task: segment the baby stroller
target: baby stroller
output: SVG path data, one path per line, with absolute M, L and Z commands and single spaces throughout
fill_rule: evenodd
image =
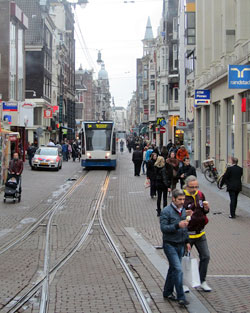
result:
M 5 185 L 4 198 L 3 200 L 5 203 L 7 198 L 12 199 L 15 204 L 16 201 L 20 202 L 21 200 L 21 177 L 14 174 L 10 174 L 9 172 Z

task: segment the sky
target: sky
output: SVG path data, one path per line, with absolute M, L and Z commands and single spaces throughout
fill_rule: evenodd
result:
M 133 2 L 127 0 L 128 3 L 124 3 L 124 0 L 88 0 L 89 2 L 85 8 L 76 7 L 75 13 L 76 63 L 76 69 L 78 69 L 81 63 L 84 69 L 94 69 L 94 76 L 96 79 L 101 66 L 96 63 L 98 50 L 101 50 L 102 56 L 109 78 L 111 96 L 114 97 L 115 105 L 126 107 L 133 93 L 136 89 L 136 59 L 142 57 L 143 51 L 142 39 L 144 38 L 148 17 L 150 15 L 154 38 L 156 37 L 162 13 L 162 0 L 133 0 Z

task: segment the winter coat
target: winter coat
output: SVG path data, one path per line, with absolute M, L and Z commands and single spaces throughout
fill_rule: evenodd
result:
M 178 160 L 182 162 L 185 157 L 189 158 L 189 155 L 187 150 L 178 149 L 177 154 L 176 152 L 176 157 Z
M 10 173 L 15 172 L 13 173 L 21 175 L 23 171 L 23 161 L 19 159 L 17 160 L 12 159 L 9 163 L 9 171 Z
M 155 166 L 156 187 L 158 189 L 163 190 L 167 188 L 170 188 L 172 184 L 173 174 L 173 169 L 171 165 L 167 164 L 166 163 L 164 167 L 157 167 Z
M 185 208 L 182 209 L 181 216 L 171 203 L 170 204 L 162 210 L 160 218 L 160 224 L 161 230 L 163 234 L 163 242 L 168 243 L 176 244 L 180 244 L 182 243 L 184 244 L 189 242 L 188 231 L 187 233 L 187 228 L 180 228 L 179 226 L 179 222 L 186 219 L 186 212 Z
M 180 168 L 179 169 L 177 173 L 177 177 L 184 181 L 185 181 L 185 180 L 188 176 L 193 175 L 197 177 L 196 171 L 194 167 L 190 165 L 184 165 Z M 181 178 L 181 175 L 184 174 L 184 178 Z
M 195 231 L 198 233 L 202 230 L 203 230 L 205 226 L 208 222 L 206 215 L 209 212 L 204 210 L 203 201 L 205 201 L 205 196 L 201 191 L 197 191 L 194 195 L 189 194 L 187 190 L 184 190 L 186 196 L 185 197 L 184 208 L 187 210 L 192 210 L 193 212 L 191 219 L 189 222 L 188 227 L 188 231 Z
M 237 165 L 233 165 L 233 166 L 228 167 L 223 177 L 221 184 L 222 185 L 225 183 L 227 186 L 227 191 L 233 191 L 238 192 L 242 190 L 242 185 L 241 178 L 243 174 L 243 168 Z
M 143 160 L 143 155 L 142 151 L 138 150 L 137 150 L 133 152 L 132 160 L 134 163 L 137 162 L 142 162 Z
M 147 172 L 146 174 L 149 179 L 156 179 L 156 170 L 154 165 L 156 161 L 157 160 L 152 159 L 148 161 L 147 166 Z

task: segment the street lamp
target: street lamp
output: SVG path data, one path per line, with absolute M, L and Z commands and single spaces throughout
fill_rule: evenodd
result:
M 36 91 L 32 90 L 25 90 L 25 94 L 27 92 L 31 93 L 32 92 L 33 93 L 33 97 L 36 97 Z

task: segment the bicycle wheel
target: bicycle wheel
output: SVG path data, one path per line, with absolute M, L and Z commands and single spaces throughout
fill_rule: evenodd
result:
M 223 176 L 222 174 L 218 179 L 217 181 L 217 185 L 218 189 L 222 190 L 223 189 L 227 186 L 224 184 L 223 185 L 221 184 Z
M 207 168 L 204 173 L 205 178 L 211 183 L 214 183 L 215 182 L 215 178 L 213 172 L 208 168 Z

